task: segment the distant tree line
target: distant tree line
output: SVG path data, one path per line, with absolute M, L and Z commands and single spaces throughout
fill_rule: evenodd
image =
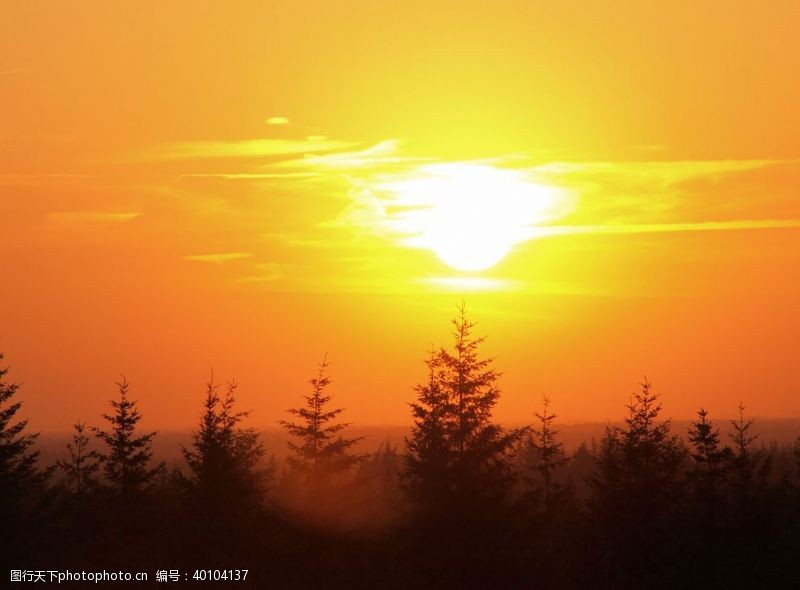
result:
M 413 425 L 401 450 L 385 441 L 374 453 L 362 454 L 330 392 L 329 362 L 324 358 L 300 403 L 280 423 L 290 436 L 288 459 L 279 466 L 255 429 L 246 425 L 249 413 L 238 408 L 236 382 L 218 383 L 212 375 L 200 400 L 199 418 L 190 443 L 181 448 L 184 465 L 170 469 L 154 459 L 152 444 L 157 433 L 140 429 L 141 413 L 124 376 L 99 427 L 76 422 L 62 460 L 44 467 L 17 397 L 18 390 L 0 356 L 0 547 L 4 569 L 109 568 L 249 568 L 263 587 L 578 588 L 687 588 L 788 587 L 797 582 L 800 566 L 800 437 L 793 448 L 760 443 L 742 403 L 727 440 L 703 407 L 683 437 L 663 418 L 659 394 L 646 378 L 629 400 L 623 422 L 569 454 L 560 440 L 550 397 L 544 395 L 527 428 L 507 429 L 495 421 L 492 413 L 501 395 L 500 377 L 492 359 L 481 355 L 482 342 L 462 305 L 452 323 L 452 346 L 431 349 L 426 360 L 427 375 L 410 404 Z

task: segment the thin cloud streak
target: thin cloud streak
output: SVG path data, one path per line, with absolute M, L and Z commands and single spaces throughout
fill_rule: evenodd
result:
M 566 235 L 587 234 L 633 234 L 679 232 L 714 231 L 754 230 L 765 229 L 787 229 L 800 228 L 800 220 L 795 219 L 787 220 L 742 220 L 670 223 L 590 225 L 570 226 L 544 226 L 531 229 L 531 238 Z
M 227 253 L 215 253 L 190 255 L 182 256 L 185 260 L 217 264 L 222 264 L 233 261 L 251 258 L 254 254 L 246 252 L 229 252 Z
M 141 213 L 135 212 L 118 212 L 96 211 L 73 211 L 71 212 L 57 212 L 49 213 L 46 217 L 48 221 L 58 223 L 123 223 L 131 221 L 141 216 Z
M 248 139 L 233 141 L 201 141 L 168 143 L 139 154 L 143 159 L 159 160 L 234 158 L 275 157 L 343 150 L 353 147 L 357 144 L 351 142 L 331 140 L 298 140 L 261 138 L 263 139 Z

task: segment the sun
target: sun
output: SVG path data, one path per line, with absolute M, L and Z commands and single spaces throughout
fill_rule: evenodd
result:
M 532 182 L 523 172 L 481 164 L 450 163 L 421 166 L 411 178 L 381 185 L 391 196 L 390 204 L 395 229 L 405 235 L 404 242 L 412 246 L 430 249 L 445 263 L 454 269 L 473 272 L 488 269 L 502 260 L 517 243 L 535 236 L 534 225 L 548 219 L 557 205 L 558 192 L 550 187 Z

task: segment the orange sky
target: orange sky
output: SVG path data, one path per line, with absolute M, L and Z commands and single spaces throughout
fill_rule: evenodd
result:
M 618 419 L 628 394 L 645 373 L 654 381 L 670 414 L 687 418 L 701 403 L 718 416 L 731 416 L 740 398 L 756 416 L 799 415 L 800 397 L 796 384 L 800 282 L 800 3 L 794 2 L 408 2 L 11 2 L 0 20 L 0 256 L 4 286 L 0 291 L 0 344 L 16 380 L 24 382 L 25 409 L 36 429 L 65 430 L 77 419 L 98 420 L 120 371 L 128 376 L 149 425 L 181 429 L 195 422 L 207 373 L 237 378 L 255 423 L 272 426 L 296 400 L 326 350 L 335 382 L 331 391 L 358 423 L 406 423 L 413 384 L 424 377 L 423 358 L 431 343 L 446 343 L 455 304 L 463 297 L 504 374 L 500 420 L 524 422 L 545 390 L 564 421 Z M 391 188 L 453 165 L 501 171 L 556 193 L 550 212 L 497 265 L 479 272 L 457 271 L 398 231 L 405 205 Z

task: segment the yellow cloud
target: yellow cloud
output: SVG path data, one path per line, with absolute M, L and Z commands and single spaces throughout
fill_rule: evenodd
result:
M 663 223 L 637 224 L 609 224 L 573 226 L 544 226 L 531 229 L 532 237 L 583 234 L 627 234 L 702 231 L 723 231 L 791 228 L 800 228 L 800 219 L 787 219 L 785 220 L 739 220 Z
M 300 140 L 266 138 L 264 139 L 250 139 L 231 141 L 203 141 L 168 143 L 143 154 L 146 159 L 183 159 L 214 158 L 280 156 L 329 152 L 351 148 L 356 144 L 349 142 L 324 139 Z
M 47 220 L 51 222 L 60 223 L 113 223 L 128 222 L 142 215 L 137 212 L 118 212 L 96 211 L 73 211 L 71 212 L 54 212 L 47 215 Z
M 239 282 L 248 283 L 259 283 L 276 281 L 284 277 L 284 271 L 283 266 L 277 263 L 271 262 L 272 263 L 258 264 L 256 267 L 254 274 L 242 277 L 238 279 Z
M 266 124 L 276 126 L 284 125 L 288 125 L 290 121 L 287 117 L 279 116 L 272 116 L 265 120 Z
M 186 260 L 204 262 L 216 264 L 221 264 L 237 260 L 251 258 L 254 254 L 243 252 L 230 252 L 228 253 L 213 253 L 209 254 L 187 255 L 183 257 Z

